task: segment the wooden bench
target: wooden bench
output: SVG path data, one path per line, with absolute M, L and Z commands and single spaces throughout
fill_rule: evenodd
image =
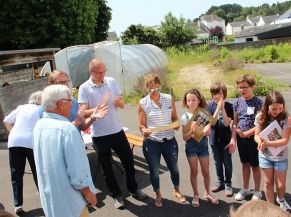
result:
M 131 150 L 131 151 L 133 155 L 133 150 L 135 146 L 141 147 L 143 146 L 143 142 L 144 138 L 141 136 L 136 135 L 131 133 L 126 132 L 125 134 L 126 134 L 127 139 L 129 143 L 130 144 L 132 145 Z

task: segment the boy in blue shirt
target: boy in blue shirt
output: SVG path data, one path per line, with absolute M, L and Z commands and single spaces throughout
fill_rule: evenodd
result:
M 237 87 L 241 97 L 235 100 L 233 104 L 234 116 L 233 122 L 232 141 L 235 142 L 236 140 L 239 153 L 240 160 L 242 164 L 242 170 L 243 186 L 239 192 L 235 195 L 235 199 L 239 201 L 243 200 L 247 196 L 253 194 L 252 199 L 261 199 L 262 195 L 260 191 L 260 187 L 261 175 L 258 158 L 258 153 L 257 144 L 254 140 L 255 127 L 254 123 L 256 114 L 261 110 L 263 104 L 262 100 L 254 95 L 253 91 L 254 91 L 256 82 L 254 77 L 250 75 L 241 75 L 236 81 Z M 249 186 L 249 182 L 252 170 L 255 187 L 254 191 L 250 190 Z
M 233 195 L 233 191 L 231 183 L 232 175 L 232 164 L 231 153 L 234 153 L 235 144 L 230 143 L 231 137 L 231 132 L 230 125 L 233 118 L 233 108 L 231 103 L 225 101 L 227 94 L 227 88 L 222 82 L 217 82 L 210 87 L 210 92 L 214 101 L 208 102 L 208 110 L 211 115 L 217 120 L 216 124 L 212 127 L 210 139 L 210 143 L 212 150 L 217 178 L 216 184 L 211 188 L 212 192 L 217 192 L 221 190 L 225 189 L 225 194 L 230 197 Z M 225 175 L 223 174 L 225 170 Z

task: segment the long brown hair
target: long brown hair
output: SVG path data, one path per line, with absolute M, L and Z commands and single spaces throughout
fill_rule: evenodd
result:
M 200 101 L 198 106 L 205 109 L 207 105 L 206 101 L 204 97 L 200 92 L 198 89 L 194 88 L 193 88 L 189 90 L 184 94 L 183 101 L 183 106 L 187 108 L 188 108 L 187 103 L 187 96 L 188 94 L 192 94 L 196 95 L 199 101 Z
M 286 119 L 288 116 L 288 114 L 286 110 L 285 101 L 283 95 L 278 91 L 270 91 L 267 95 L 265 99 L 263 107 L 262 112 L 261 120 L 259 122 L 262 127 L 262 129 L 266 128 L 272 119 L 272 118 L 269 114 L 269 106 L 273 104 L 274 103 L 283 104 L 283 110 L 279 116 L 275 118 L 279 123 L 282 120 Z

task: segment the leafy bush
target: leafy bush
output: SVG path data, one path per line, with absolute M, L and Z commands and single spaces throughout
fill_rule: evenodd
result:
M 220 59 L 223 60 L 227 57 L 231 55 L 230 54 L 229 50 L 223 47 L 223 48 L 220 49 Z
M 264 80 L 262 76 L 258 74 L 256 76 L 256 88 L 254 92 L 255 95 L 262 96 L 266 96 L 269 91 L 274 89 L 274 84 L 273 84 L 269 81 L 268 80 Z
M 221 67 L 224 72 L 232 71 L 234 70 L 241 69 L 243 65 L 243 63 L 240 59 L 230 56 L 228 57 L 221 63 Z

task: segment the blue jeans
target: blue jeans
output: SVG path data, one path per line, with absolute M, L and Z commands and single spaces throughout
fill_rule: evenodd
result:
M 228 186 L 231 186 L 232 172 L 232 159 L 231 154 L 230 154 L 228 149 L 225 149 L 225 147 L 221 145 L 217 144 L 213 145 L 211 145 L 215 166 L 218 182 L 222 184 L 224 183 Z M 223 167 L 224 165 L 225 175 L 225 180 L 224 178 L 224 174 Z
M 159 176 L 160 163 L 161 155 L 162 155 L 170 172 L 171 176 L 171 179 L 174 186 L 175 187 L 179 186 L 179 172 L 177 163 L 178 161 L 178 146 L 177 142 L 175 138 L 168 140 L 164 140 L 163 142 L 159 142 L 148 139 L 144 139 L 143 146 L 143 151 L 145 158 L 147 161 L 149 166 L 150 174 L 150 180 L 153 187 L 153 190 L 156 192 L 160 191 Z

